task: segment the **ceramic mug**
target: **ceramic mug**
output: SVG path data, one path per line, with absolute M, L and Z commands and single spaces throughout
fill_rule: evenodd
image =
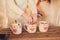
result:
M 26 24 L 24 28 L 28 33 L 35 33 L 36 31 L 36 27 L 37 29 L 36 24 L 31 25 L 33 24 Z
M 40 21 L 39 24 L 39 31 L 42 32 L 47 32 L 49 27 L 49 24 L 45 21 Z
M 22 32 L 22 26 L 20 22 L 20 24 L 16 23 L 12 23 L 14 24 L 11 24 L 10 28 L 14 35 L 15 34 L 21 34 Z

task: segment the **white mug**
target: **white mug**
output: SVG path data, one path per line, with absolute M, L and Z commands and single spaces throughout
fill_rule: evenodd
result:
M 23 28 L 29 33 L 35 33 L 36 31 L 36 27 L 37 29 L 36 24 L 31 25 L 33 24 L 25 24 L 27 25 Z
M 15 34 L 21 34 L 22 32 L 22 26 L 20 22 L 20 24 L 16 23 L 12 23 L 14 24 L 11 24 L 10 28 L 14 35 Z
M 39 31 L 42 32 L 47 32 L 49 27 L 49 24 L 45 21 L 40 21 L 39 24 Z

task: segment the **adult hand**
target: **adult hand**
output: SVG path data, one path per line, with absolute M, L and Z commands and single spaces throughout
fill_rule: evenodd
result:
M 25 19 L 29 24 L 33 24 L 37 22 L 37 14 L 27 15 L 29 14 L 25 14 L 23 15 Z
M 27 14 L 23 14 L 24 19 L 29 23 L 33 22 L 32 21 L 32 17 L 31 16 Z
M 32 22 L 33 24 L 37 22 L 37 14 L 32 14 Z

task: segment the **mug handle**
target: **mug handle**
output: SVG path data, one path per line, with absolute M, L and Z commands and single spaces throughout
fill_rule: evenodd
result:
M 10 24 L 9 27 L 12 32 L 13 32 L 12 26 Z
M 20 23 L 18 24 L 19 28 L 22 27 L 22 24 Z
M 28 31 L 27 28 L 27 26 L 25 25 L 22 27 L 27 31 Z

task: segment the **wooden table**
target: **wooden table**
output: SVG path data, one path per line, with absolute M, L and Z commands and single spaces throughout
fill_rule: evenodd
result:
M 49 32 L 41 33 L 43 32 L 39 32 L 38 28 L 37 31 L 37 32 L 33 34 L 31 34 L 27 32 L 24 30 L 23 30 L 22 34 L 18 35 L 11 34 L 13 33 L 9 30 L 11 29 L 6 29 L 0 30 L 0 34 L 10 34 L 9 38 L 7 39 L 12 40 L 60 40 L 60 27 L 50 27 L 48 31 Z

